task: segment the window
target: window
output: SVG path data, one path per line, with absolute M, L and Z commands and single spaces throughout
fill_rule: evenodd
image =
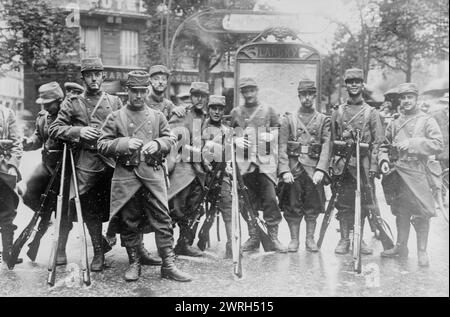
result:
M 100 56 L 101 52 L 101 46 L 100 29 L 97 27 L 83 27 L 81 30 L 81 45 L 82 43 L 81 57 L 84 58 L 92 56 Z
M 120 37 L 120 66 L 138 66 L 139 48 L 139 34 L 137 31 L 121 30 Z

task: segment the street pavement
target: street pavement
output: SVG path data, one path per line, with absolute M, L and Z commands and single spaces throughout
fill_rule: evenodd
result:
M 100 273 L 91 273 L 92 284 L 88 287 L 80 284 L 79 264 L 80 252 L 78 231 L 76 225 L 70 234 L 67 249 L 69 265 L 57 267 L 56 285 L 52 287 L 47 286 L 47 266 L 50 253 L 54 227 L 50 227 L 42 241 L 36 262 L 32 262 L 26 257 L 27 245 L 22 250 L 23 263 L 9 271 L 4 262 L 0 268 L 0 296 L 40 296 L 44 297 L 63 296 L 87 297 L 96 296 L 112 296 L 229 297 L 272 297 L 321 296 L 342 297 L 367 296 L 382 297 L 449 296 L 449 227 L 439 213 L 438 217 L 432 219 L 428 250 L 430 265 L 427 269 L 417 266 L 415 229 L 411 230 L 409 242 L 410 255 L 406 260 L 380 258 L 379 254 L 382 250 L 381 243 L 373 237 L 368 225 L 365 226 L 364 239 L 374 250 L 374 255 L 362 257 L 363 270 L 362 274 L 355 274 L 352 269 L 353 263 L 351 253 L 344 255 L 335 255 L 334 249 L 339 239 L 337 219 L 333 219 L 328 229 L 322 249 L 317 253 L 305 252 L 305 223 L 301 225 L 300 238 L 300 250 L 296 253 L 284 254 L 260 251 L 255 253 L 244 253 L 243 262 L 243 279 L 236 279 L 233 275 L 233 261 L 223 259 L 226 238 L 222 220 L 220 223 L 221 242 L 217 241 L 215 224 L 211 230 L 211 245 L 202 258 L 177 257 L 176 263 L 179 268 L 193 275 L 194 279 L 191 283 L 180 283 L 160 278 L 160 267 L 143 266 L 140 281 L 128 283 L 124 281 L 123 274 L 128 264 L 126 252 L 120 245 L 120 237 L 114 249 L 106 254 L 107 269 Z M 40 159 L 39 151 L 26 153 L 21 164 L 22 174 L 26 180 Z M 376 184 L 382 216 L 390 225 L 395 236 L 395 220 L 385 202 L 380 185 Z M 21 204 L 18 209 L 16 238 L 32 216 L 32 211 Z M 280 241 L 287 245 L 290 240 L 287 224 L 284 220 L 279 229 Z M 156 252 L 154 234 L 146 234 L 145 245 L 152 253 Z M 246 224 L 242 222 L 243 231 L 242 236 L 243 242 L 248 238 Z M 92 248 L 88 237 L 88 246 L 89 258 L 92 259 Z M 322 216 L 319 216 L 316 234 L 316 239 L 319 232 Z M 177 228 L 174 237 L 179 237 Z

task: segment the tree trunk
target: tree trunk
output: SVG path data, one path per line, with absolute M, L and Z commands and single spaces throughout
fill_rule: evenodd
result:
M 203 50 L 200 52 L 199 61 L 199 80 L 203 82 L 209 82 L 210 75 L 210 71 L 211 55 L 210 55 L 208 50 Z
M 406 55 L 406 82 L 411 82 L 412 78 L 412 68 L 413 58 L 412 51 L 409 45 L 408 44 Z

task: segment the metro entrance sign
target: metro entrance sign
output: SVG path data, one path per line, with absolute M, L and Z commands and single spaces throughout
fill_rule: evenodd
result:
M 199 27 L 205 32 L 220 33 L 235 33 L 258 34 L 267 29 L 273 27 L 286 27 L 299 32 L 302 28 L 299 14 L 294 14 L 274 12 L 243 11 L 215 10 L 213 11 L 207 11 L 197 17 L 196 21 Z

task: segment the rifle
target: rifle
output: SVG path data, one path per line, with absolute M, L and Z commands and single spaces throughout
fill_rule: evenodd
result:
M 55 231 L 48 267 L 48 276 L 47 281 L 49 285 L 54 286 L 56 275 L 56 262 L 58 245 L 59 243 L 60 229 L 62 218 L 64 195 L 64 187 L 65 183 L 64 180 L 66 172 L 66 164 L 67 152 L 69 152 L 69 156 L 71 167 L 72 182 L 75 193 L 75 197 L 74 199 L 77 216 L 81 247 L 81 270 L 83 274 L 83 282 L 88 286 L 91 284 L 88 260 L 86 236 L 82 214 L 80 199 L 78 189 L 78 185 L 75 166 L 72 149 L 67 149 L 67 144 L 64 143 L 61 172 L 61 177 L 59 193 L 57 199 L 57 201 Z
M 32 242 L 28 245 L 29 247 L 27 254 L 32 261 L 34 261 L 36 257 L 40 245 L 40 241 L 47 229 L 49 224 L 52 211 L 47 205 L 55 193 L 53 190 L 56 178 L 61 168 L 62 160 L 58 161 L 57 166 L 46 188 L 45 192 L 41 195 L 39 209 L 34 214 L 29 223 L 21 233 L 12 246 L 11 255 L 11 265 L 14 266 L 19 255 L 24 245 L 28 240 L 30 238 L 39 219 L 41 219 L 39 224 L 38 229 Z
M 232 153 L 232 210 L 231 214 L 232 236 L 231 247 L 232 245 L 232 254 L 234 269 L 234 274 L 239 278 L 243 277 L 242 264 L 241 236 L 241 229 L 239 207 L 239 199 L 237 179 L 237 166 L 235 157 L 235 153 Z M 234 137 L 232 137 L 232 144 L 234 148 Z
M 238 187 L 238 191 L 240 198 L 245 206 L 240 210 L 244 219 L 247 222 L 252 226 L 256 226 L 264 251 L 268 252 L 273 250 L 273 244 L 269 237 L 267 227 L 265 222 L 256 214 L 249 196 L 248 192 L 248 188 L 246 187 L 239 169 L 237 163 L 235 167 L 236 171 L 236 178 Z
M 322 222 L 320 232 L 319 238 L 317 244 L 320 249 L 323 242 L 325 235 L 327 229 L 331 221 L 337 199 L 339 197 L 344 176 L 348 168 L 349 163 L 351 157 L 354 152 L 355 148 L 355 142 L 349 143 L 342 141 L 333 141 L 336 143 L 347 148 L 345 158 L 344 166 L 341 174 L 334 177 L 331 186 L 332 195 L 327 206 Z
M 369 211 L 369 221 L 374 225 L 376 230 L 378 233 L 378 238 L 381 242 L 385 251 L 394 247 L 393 236 L 391 229 L 386 221 L 382 219 L 379 207 L 378 202 L 375 195 L 375 190 L 374 179 L 368 181 L 368 188 L 370 192 L 371 204 Z
M 211 191 L 222 185 L 219 182 L 220 174 L 222 175 L 224 173 L 219 173 L 220 169 L 222 166 L 221 164 L 217 164 L 213 170 L 211 178 L 207 184 L 205 184 L 205 188 L 194 204 L 192 209 L 193 211 L 188 214 L 187 221 L 187 225 L 189 229 L 189 240 L 191 244 L 194 241 L 196 228 L 200 221 L 200 219 L 203 214 L 200 209 L 203 208 L 203 204 L 206 200 Z
M 361 181 L 360 150 L 360 132 L 359 128 L 356 132 L 356 162 L 357 178 L 356 176 L 357 185 L 355 193 L 355 212 L 354 221 L 353 244 L 353 253 L 354 267 L 354 271 L 361 274 L 361 241 L 362 237 L 361 228 Z
M 212 178 L 211 183 L 209 189 L 211 194 L 207 196 L 207 201 L 208 199 L 210 203 L 208 208 L 208 202 L 207 207 L 205 219 L 201 228 L 198 235 L 199 238 L 197 244 L 200 250 L 204 251 L 206 248 L 206 244 L 210 242 L 209 236 L 209 232 L 214 222 L 215 215 L 216 215 L 220 198 L 222 184 L 226 166 L 225 157 L 225 149 L 224 145 L 225 137 L 225 132 L 222 136 L 222 162 L 217 162 L 212 172 Z M 219 239 L 219 231 L 217 231 Z

